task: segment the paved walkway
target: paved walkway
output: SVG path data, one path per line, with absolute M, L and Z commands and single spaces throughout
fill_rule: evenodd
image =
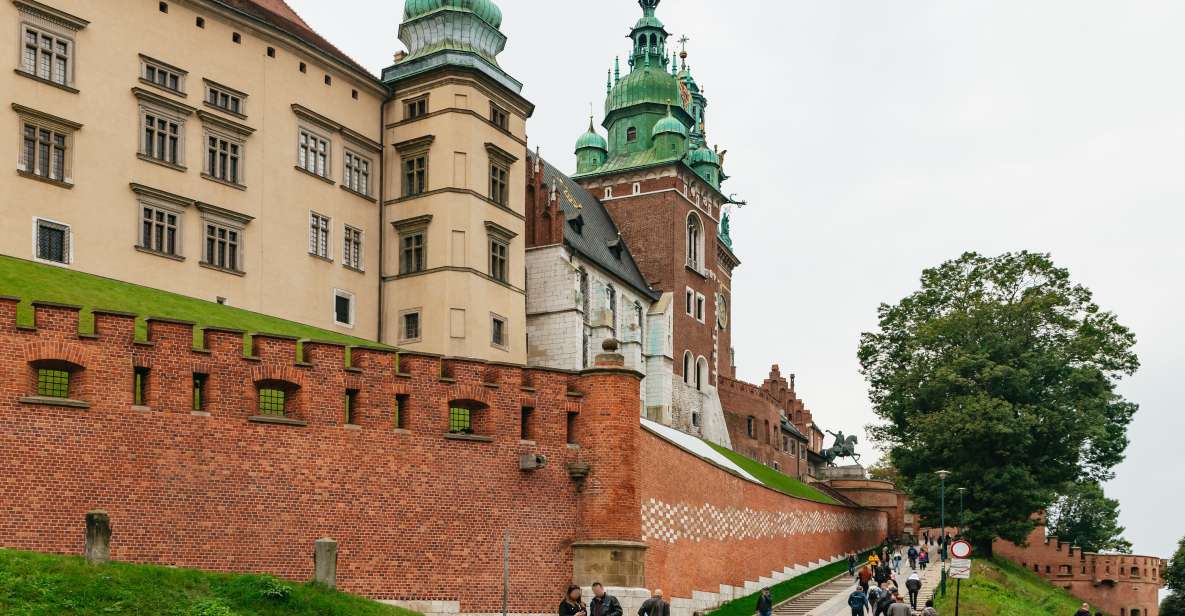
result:
M 824 585 L 781 604 L 775 607 L 775 616 L 851 616 L 851 610 L 847 604 L 847 598 L 855 587 L 855 581 L 845 573 Z M 941 577 L 941 568 L 936 562 L 925 571 L 917 570 L 923 581 L 918 604 L 919 608 L 923 607 L 926 600 L 932 598 L 937 592 Z M 902 573 L 898 578 L 903 591 L 905 581 L 913 572 L 906 563 L 902 568 Z

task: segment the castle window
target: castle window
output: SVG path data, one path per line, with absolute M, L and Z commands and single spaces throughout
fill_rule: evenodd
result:
M 276 56 L 276 51 L 274 47 L 273 47 L 268 46 L 266 50 L 266 55 L 270 58 L 275 58 Z
M 141 77 L 143 81 L 153 86 L 167 90 L 173 93 L 184 94 L 184 83 L 186 72 L 177 68 L 141 55 Z
M 748 437 L 752 439 L 756 439 L 755 430 L 755 419 L 752 415 L 746 418 L 746 432 Z
M 347 390 L 344 399 L 344 423 L 347 425 L 358 425 L 358 416 L 359 412 L 358 403 L 359 392 L 356 390 Z
M 641 187 L 640 183 L 636 182 L 632 184 L 632 194 L 637 195 L 641 193 Z
M 354 192 L 366 196 L 370 196 L 370 183 L 371 163 L 370 159 L 347 150 L 344 156 L 345 161 L 343 179 L 343 185 Z
M 206 85 L 206 93 L 204 101 L 207 105 L 240 117 L 245 116 L 245 94 L 207 80 Z
M 533 425 L 534 408 L 525 406 L 521 408 L 520 415 L 520 439 L 526 441 L 532 440 L 533 436 Z
M 701 294 L 696 293 L 695 310 L 695 318 L 702 323 L 705 321 L 706 303 L 705 297 Z
M 309 249 L 309 254 L 324 259 L 331 260 L 330 253 L 330 249 L 331 219 L 314 212 L 310 212 Z
M 508 322 L 506 318 L 496 314 L 491 313 L 491 346 L 501 350 L 508 350 L 509 346 L 508 333 Z
M 205 174 L 212 179 L 238 186 L 242 186 L 240 170 L 242 146 L 242 141 L 213 133 L 207 135 L 207 153 L 205 169 Z
M 133 377 L 133 404 L 136 406 L 146 406 L 148 403 L 148 385 L 149 369 L 144 367 L 135 367 Z
M 637 328 L 637 338 L 639 342 L 644 342 L 644 313 L 642 305 L 638 302 L 634 302 L 634 307 L 635 317 Z
M 69 184 L 68 158 L 72 134 L 64 127 L 48 121 L 40 121 L 30 117 L 22 123 L 22 134 L 23 138 L 20 163 L 20 170 L 27 176 L 33 176 L 58 183 Z
M 687 220 L 686 243 L 686 260 L 687 266 L 698 272 L 702 271 L 702 252 L 703 228 L 699 218 L 695 213 L 690 213 Z
M 363 237 L 362 231 L 356 228 L 346 225 L 343 234 L 343 265 L 348 268 L 358 271 L 362 271 L 363 263 L 362 255 L 363 247 L 362 239 Z
M 609 322 L 609 326 L 615 333 L 617 329 L 618 317 L 618 308 L 617 293 L 615 287 L 611 284 L 606 286 L 606 299 L 610 317 Z
M 414 196 L 426 192 L 427 188 L 426 180 L 427 172 L 427 153 L 417 154 L 403 159 L 404 175 L 404 196 Z
M 68 265 L 71 261 L 71 232 L 69 226 L 41 219 L 37 219 L 35 223 L 35 256 L 37 260 L 53 263 Z
M 401 321 L 400 342 L 405 344 L 408 343 L 419 342 L 421 339 L 421 310 L 417 308 L 412 310 L 403 311 L 401 314 Z
M 73 62 L 74 42 L 61 33 L 22 23 L 22 61 L 19 71 L 56 85 L 69 86 L 73 81 Z
M 566 444 L 571 445 L 578 445 L 577 434 L 577 425 L 578 413 L 574 412 L 568 412 L 566 418 Z
M 637 137 L 637 127 L 629 127 L 627 130 L 627 141 L 632 142 L 636 141 Z
M 329 160 L 331 147 L 329 140 L 305 129 L 300 129 L 298 137 L 298 160 L 297 165 L 306 172 L 325 178 L 329 178 Z
M 509 115 L 508 112 L 497 105 L 491 102 L 490 107 L 490 122 L 496 126 L 504 130 L 508 130 L 508 119 Z
M 404 120 L 411 120 L 428 114 L 428 96 L 422 96 L 404 102 Z
M 450 406 L 449 415 L 449 432 L 455 434 L 473 434 L 473 411 L 469 408 L 458 406 Z
M 604 191 L 604 198 L 607 199 L 611 199 L 613 196 L 613 188 L 611 187 L 606 187 Z
M 691 415 L 691 421 L 693 427 L 700 427 L 701 423 L 701 413 L 693 411 Z
M 507 205 L 509 200 L 508 181 L 509 171 L 506 165 L 496 162 L 490 162 L 490 170 L 489 199 L 500 205 Z
M 489 239 L 489 276 L 495 280 L 501 282 L 507 282 L 508 278 L 508 255 L 509 247 L 507 242 L 500 238 L 491 236 Z
M 687 315 L 694 316 L 695 292 L 688 287 L 685 292 L 685 311 Z
M 396 430 L 407 430 L 408 406 L 410 396 L 406 394 L 397 394 L 395 401 L 393 415 L 393 425 Z
M 401 236 L 400 274 L 410 274 L 424 271 L 426 262 L 426 243 L 425 239 L 426 235 L 424 229 Z
M 37 371 L 37 395 L 44 397 L 65 399 L 70 397 L 70 372 L 64 369 L 46 368 L 39 368 Z
M 199 373 L 194 373 L 192 382 L 193 400 L 192 410 L 200 412 L 204 410 L 206 406 L 206 385 L 208 381 L 208 375 Z
M 171 165 L 179 166 L 183 164 L 182 147 L 184 122 L 178 116 L 156 109 L 143 107 L 141 115 L 144 129 L 141 142 L 141 154 L 146 158 Z
M 336 325 L 347 327 L 353 327 L 355 318 L 354 301 L 354 295 L 346 290 L 334 289 L 334 321 Z
M 284 416 L 286 411 L 286 393 L 284 390 L 275 388 L 260 388 L 258 394 L 258 409 L 260 414 L 266 416 Z
M 695 384 L 698 391 L 705 391 L 708 383 L 708 364 L 706 359 L 702 356 L 697 359 L 696 366 Z
M 209 220 L 205 224 L 205 244 L 202 263 L 215 268 L 232 272 L 242 272 L 242 263 L 240 257 L 240 229 L 221 224 Z
M 242 38 L 241 39 L 241 34 L 237 32 L 233 32 L 235 33 L 232 33 L 232 42 L 236 44 L 241 44 Z
M 694 364 L 694 357 L 690 351 L 685 351 L 683 362 L 683 377 L 684 383 L 689 385 L 693 382 Z
M 204 17 L 195 17 L 195 26 L 199 28 L 205 28 L 205 21 Z

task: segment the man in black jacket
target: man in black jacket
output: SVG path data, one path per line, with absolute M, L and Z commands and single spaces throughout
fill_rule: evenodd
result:
M 660 589 L 655 589 L 652 598 L 646 600 L 642 605 L 637 612 L 638 616 L 670 616 L 670 605 L 663 600 L 663 591 Z
M 756 606 L 756 611 L 759 616 L 771 616 L 773 607 L 771 592 L 769 588 L 764 588 L 759 595 Z
M 589 604 L 590 616 L 622 616 L 623 612 L 622 608 L 617 598 L 611 595 L 607 594 L 603 586 L 600 582 L 595 582 L 592 586 L 594 597 Z

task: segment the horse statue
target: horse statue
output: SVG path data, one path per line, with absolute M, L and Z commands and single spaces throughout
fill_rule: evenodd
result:
M 843 458 L 853 458 L 859 465 L 861 456 L 856 453 L 856 447 L 859 441 L 856 435 L 847 436 L 847 438 L 841 430 L 838 434 L 828 430 L 827 433 L 835 437 L 835 442 L 831 448 L 825 449 L 821 452 L 825 458 L 829 466 L 836 467 L 835 460 Z

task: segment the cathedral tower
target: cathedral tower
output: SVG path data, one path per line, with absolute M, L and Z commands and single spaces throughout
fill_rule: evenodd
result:
M 383 292 L 384 342 L 416 351 L 517 364 L 526 364 L 524 203 L 525 199 L 526 122 L 534 106 L 520 95 L 522 84 L 500 68 L 496 58 L 508 40 L 501 31 L 502 13 L 492 0 L 407 0 L 398 36 L 409 51 L 383 72 L 383 81 L 394 93 L 383 114 L 384 142 L 388 149 L 384 214 L 385 252 Z
M 704 114 L 708 102 L 687 63 L 687 53 L 671 54 L 671 35 L 655 13 L 661 0 L 638 0 L 643 14 L 630 30 L 630 49 L 623 76 L 620 58 L 610 72 L 603 125 L 608 135 L 603 139 L 592 126 L 577 140 L 577 181 L 605 203 L 648 282 L 674 306 L 670 352 L 659 351 L 664 346 L 647 341 L 648 374 L 657 374 L 665 363 L 673 378 L 662 392 L 647 392 L 647 414 L 653 419 L 725 445 L 729 440 L 716 389 L 718 375 L 733 376 L 729 316 L 731 272 L 739 264 L 726 237 L 728 201 L 719 188 L 724 179 L 722 155 L 707 145 Z M 660 386 L 648 379 L 647 388 Z

